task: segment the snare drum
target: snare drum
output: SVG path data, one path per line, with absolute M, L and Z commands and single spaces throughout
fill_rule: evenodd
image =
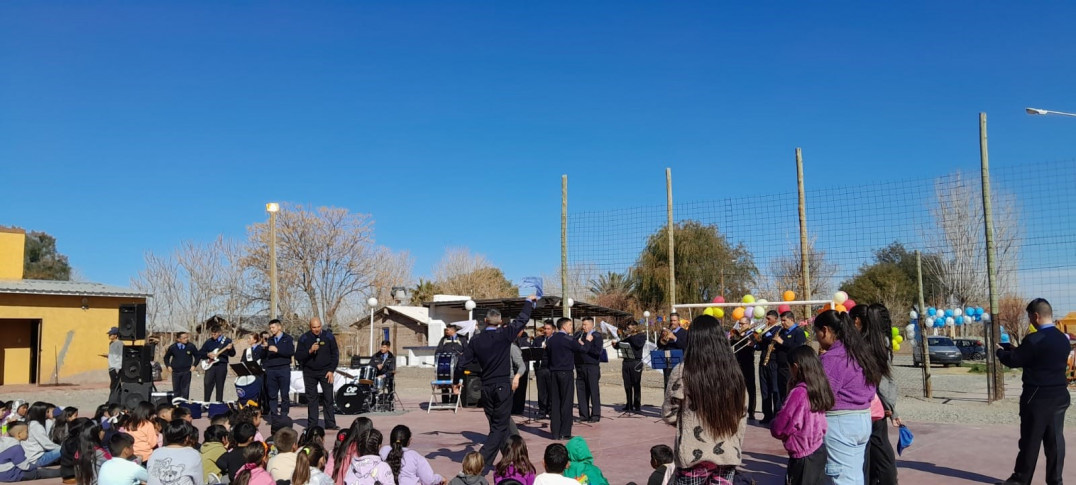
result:
M 382 375 L 380 376 L 376 376 L 374 380 L 374 384 L 373 385 L 375 390 L 379 391 L 379 392 L 385 389 L 386 381 L 386 376 Z
M 373 386 L 376 373 L 376 369 L 371 366 L 366 366 L 358 369 L 357 380 L 360 385 Z

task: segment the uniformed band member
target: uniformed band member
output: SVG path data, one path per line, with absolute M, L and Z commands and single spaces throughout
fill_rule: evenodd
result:
M 548 418 L 551 408 L 551 376 L 547 360 L 545 358 L 545 353 L 543 350 L 541 359 L 534 362 L 537 389 L 538 419 Z M 541 329 L 541 335 L 534 339 L 532 343 L 535 348 L 540 348 L 545 349 L 548 339 L 555 332 L 552 320 L 546 320 Z
M 626 397 L 625 405 L 620 411 L 625 412 L 641 412 L 641 381 L 643 366 L 642 355 L 647 341 L 646 334 L 640 332 L 638 324 L 632 323 L 628 325 L 627 334 L 622 340 L 614 342 L 615 347 L 624 342 L 630 346 L 631 354 L 630 358 L 626 356 L 622 359 L 622 376 Z
M 247 334 L 248 344 L 248 348 L 243 353 L 240 359 L 241 362 L 252 362 L 260 366 L 266 356 L 267 350 L 262 341 L 259 333 L 254 332 Z
M 771 354 L 776 344 L 773 338 L 780 328 L 774 328 L 760 335 L 756 333 L 755 338 L 760 351 L 758 367 L 758 375 L 760 391 L 762 399 L 761 405 L 763 418 L 760 424 L 769 424 L 781 407 L 781 397 L 778 385 L 777 364 Z M 778 313 L 772 310 L 766 313 L 765 322 L 765 328 L 770 329 L 778 324 Z
M 309 321 L 309 331 L 300 336 L 295 353 L 295 360 L 301 365 L 303 376 L 305 394 L 308 402 L 308 426 L 317 426 L 319 418 L 318 404 L 321 403 L 325 419 L 325 430 L 338 430 L 335 420 L 333 390 L 334 373 L 339 364 L 339 353 L 337 343 L 330 331 L 323 330 L 321 321 L 317 316 Z M 320 400 L 318 390 L 319 384 L 321 388 Z
M 594 321 L 592 317 L 585 317 L 582 321 L 582 331 L 576 336 L 577 340 L 583 351 L 576 354 L 576 383 L 579 411 L 581 422 L 599 423 L 601 417 L 599 384 L 600 376 L 600 360 L 603 347 L 603 339 L 601 333 L 594 330 Z
M 209 402 L 214 389 L 216 392 L 216 402 L 223 402 L 223 393 L 225 381 L 228 371 L 228 357 L 236 355 L 233 342 L 230 338 L 223 336 L 219 325 L 212 325 L 210 329 L 210 338 L 204 342 L 199 352 L 199 357 L 210 362 L 211 366 L 204 373 L 204 400 Z
M 494 459 L 507 440 L 512 400 L 511 381 L 510 348 L 518 333 L 525 327 L 535 306 L 536 296 L 528 297 L 519 314 L 512 322 L 503 327 L 500 312 L 496 310 L 487 311 L 485 320 L 487 325 L 485 330 L 472 338 L 470 343 L 465 349 L 461 366 L 466 367 L 474 361 L 481 365 L 482 400 L 484 409 L 489 425 L 489 435 L 480 450 L 487 468 L 495 463 Z
M 453 324 L 450 324 L 445 327 L 444 335 L 438 343 L 435 355 L 440 354 L 448 354 L 457 356 L 457 369 L 454 374 L 455 380 L 454 386 L 459 386 L 463 378 L 463 374 L 462 369 L 459 365 L 462 360 L 462 356 L 467 345 L 468 341 L 466 336 L 457 334 L 461 327 Z M 447 403 L 456 398 L 447 388 L 442 389 L 442 403 Z
M 777 381 L 781 405 L 774 409 L 780 410 L 789 392 L 788 385 L 791 374 L 788 356 L 792 350 L 807 343 L 807 338 L 804 327 L 798 325 L 791 311 L 786 311 L 780 315 L 782 328 L 773 338 L 775 345 L 772 359 L 776 361 Z
M 571 335 L 573 331 L 573 319 L 563 317 L 557 320 L 558 330 L 546 340 L 545 361 L 548 365 L 552 381 L 550 385 L 551 394 L 551 417 L 550 430 L 554 440 L 566 440 L 571 438 L 572 421 L 573 388 L 572 383 L 575 364 L 575 354 L 581 352 L 583 348 Z
M 687 344 L 689 337 L 689 332 L 681 327 L 678 314 L 672 313 L 670 316 L 670 328 L 662 330 L 662 335 L 659 339 L 658 346 L 659 350 L 679 350 L 683 351 L 687 348 Z M 667 367 L 663 370 L 664 378 L 664 384 L 666 388 L 672 371 L 672 367 Z
M 111 327 L 107 333 L 109 341 L 109 348 L 107 358 L 110 380 L 110 389 L 109 402 L 116 403 L 120 402 L 119 397 L 120 375 L 122 364 L 123 343 L 119 339 L 119 331 L 118 327 Z
M 1066 412 L 1070 404 L 1070 394 L 1067 388 L 1066 370 L 1070 347 L 1069 338 L 1054 325 L 1051 305 L 1045 299 L 1037 298 L 1029 303 L 1026 308 L 1028 319 L 1037 331 L 1025 337 L 1019 346 L 1012 349 L 998 347 L 996 354 L 1000 362 L 1011 368 L 1023 368 L 1022 379 L 1023 387 L 1019 406 L 1020 426 L 1019 449 L 1013 473 L 1002 485 L 1030 484 L 1032 479 L 1039 453 L 1040 443 L 1044 450 L 1046 459 L 1045 483 L 1049 485 L 1062 483 L 1065 458 L 1065 444 L 1063 430 Z
M 755 413 L 757 408 L 756 387 L 756 375 L 755 356 L 756 346 L 750 318 L 744 316 L 732 328 L 730 334 L 730 342 L 734 344 L 741 342 L 744 337 L 749 338 L 747 342 L 740 344 L 739 349 L 735 354 L 744 379 L 748 395 L 747 418 L 751 420 L 756 420 Z
M 267 340 L 267 350 L 263 366 L 265 372 L 268 407 L 271 420 L 288 415 L 290 407 L 289 391 L 290 387 L 292 357 L 295 352 L 295 346 L 293 338 L 284 332 L 280 320 L 274 319 L 269 322 L 270 335 Z
M 169 346 L 164 355 L 163 360 L 165 366 L 171 368 L 173 392 L 175 397 L 189 398 L 191 374 L 195 364 L 196 347 L 189 343 L 189 333 L 182 332 L 177 335 L 176 342 Z
M 386 388 L 391 391 L 394 390 L 394 379 L 396 364 L 396 359 L 394 355 L 391 351 L 391 342 L 388 340 L 383 340 L 380 345 L 379 351 L 372 360 L 371 364 L 375 367 L 377 376 L 386 376 Z

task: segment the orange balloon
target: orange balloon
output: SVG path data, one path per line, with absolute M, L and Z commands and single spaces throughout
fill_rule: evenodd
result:
M 786 301 L 794 301 L 796 296 L 794 292 L 790 290 L 783 292 L 783 300 Z
M 739 320 L 744 317 L 745 311 L 746 310 L 742 307 L 737 307 L 733 310 L 732 315 L 733 319 L 738 320 Z
M 838 304 L 837 306 L 836 304 L 835 310 L 838 312 L 847 312 L 847 310 L 844 305 L 840 304 Z

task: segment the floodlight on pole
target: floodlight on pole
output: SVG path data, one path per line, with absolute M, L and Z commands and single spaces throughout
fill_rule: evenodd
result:
M 369 351 L 369 355 L 372 357 L 374 354 L 374 348 L 373 344 L 374 340 L 374 312 L 378 302 L 377 298 L 371 296 L 367 301 L 368 305 L 370 309 L 370 330 Z
M 1055 115 L 1071 117 L 1076 117 L 1076 114 L 1072 113 L 1057 111 L 1028 107 L 1030 108 L 1025 108 L 1025 112 L 1030 115 Z
M 649 341 L 650 337 L 650 318 L 651 314 L 648 310 L 643 312 L 644 319 L 646 323 L 647 340 Z
M 467 300 L 465 303 L 465 308 L 468 312 L 468 319 L 469 321 L 473 319 L 473 311 L 476 307 L 476 303 L 472 300 Z

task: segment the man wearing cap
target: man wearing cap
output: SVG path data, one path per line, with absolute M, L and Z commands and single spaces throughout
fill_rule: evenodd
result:
M 454 355 L 456 359 L 455 383 L 459 383 L 463 377 L 463 369 L 459 365 L 468 342 L 467 337 L 457 333 L 462 328 L 454 324 L 450 324 L 445 327 L 444 335 L 438 343 L 435 355 L 445 354 Z M 455 397 L 450 394 L 449 389 L 442 389 L 442 403 L 447 403 Z
M 120 373 L 122 366 L 123 343 L 119 339 L 119 331 L 118 327 L 111 327 L 107 334 L 109 341 L 109 349 L 107 358 L 110 381 L 110 392 L 109 401 L 115 403 L 119 403 L 119 393 Z
M 180 332 L 177 337 L 176 342 L 167 349 L 163 358 L 164 365 L 171 369 L 174 396 L 189 399 L 189 394 L 191 374 L 194 365 L 196 350 L 194 346 L 189 343 L 189 333 L 185 332 Z

